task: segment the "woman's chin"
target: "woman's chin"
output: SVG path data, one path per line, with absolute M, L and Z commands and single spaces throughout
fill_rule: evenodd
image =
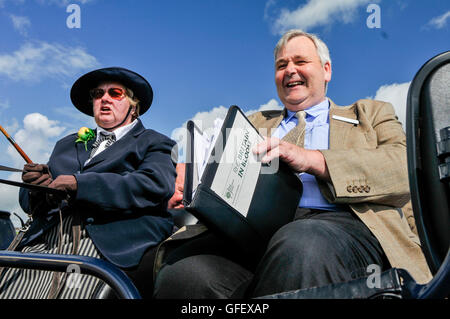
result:
M 116 121 L 112 118 L 108 117 L 99 117 L 96 121 L 97 125 L 99 125 L 101 127 L 110 127 L 116 125 Z

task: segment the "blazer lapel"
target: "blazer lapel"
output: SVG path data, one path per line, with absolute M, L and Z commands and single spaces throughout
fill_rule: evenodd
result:
M 266 136 L 271 136 L 274 129 L 276 129 L 281 122 L 284 117 L 285 111 L 263 111 L 257 114 L 257 116 L 251 120 L 252 124 L 256 127 L 261 135 Z
M 340 149 L 345 148 L 345 144 L 346 138 L 355 124 L 350 123 L 339 120 L 333 118 L 333 115 L 337 115 L 343 117 L 351 119 L 356 119 L 355 109 L 354 105 L 344 107 L 338 106 L 329 98 L 330 103 L 329 118 L 329 149 Z
M 87 169 L 103 161 L 110 156 L 116 152 L 120 152 L 124 146 L 128 145 L 131 141 L 133 139 L 140 134 L 145 130 L 140 120 L 138 118 L 138 123 L 124 136 L 120 139 L 104 150 L 101 153 L 94 157 L 92 159 L 83 169 Z M 89 153 L 90 153 L 91 148 L 89 148 Z M 85 160 L 86 162 L 88 155 Z M 92 143 L 91 146 L 92 148 Z
M 80 166 L 80 171 L 82 171 L 85 163 L 89 157 L 90 151 L 91 153 L 92 146 L 95 141 L 95 139 L 91 139 L 93 140 L 88 141 L 87 146 L 87 151 L 84 143 L 77 143 L 76 147 L 77 149 L 77 156 Z M 97 130 L 95 130 L 96 135 L 97 134 Z

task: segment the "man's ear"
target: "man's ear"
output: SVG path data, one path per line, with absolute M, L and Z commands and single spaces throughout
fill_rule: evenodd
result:
M 332 71 L 331 64 L 330 62 L 326 62 L 323 67 L 324 69 L 324 79 L 326 82 L 330 82 L 331 81 Z

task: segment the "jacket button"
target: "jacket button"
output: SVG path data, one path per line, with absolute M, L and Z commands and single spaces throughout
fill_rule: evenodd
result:
M 359 192 L 358 191 L 358 187 L 357 186 L 353 186 L 352 191 L 355 193 Z
M 347 186 L 347 190 L 350 194 L 352 191 L 352 186 L 350 185 Z
M 370 186 L 366 185 L 364 188 L 364 191 L 367 193 L 371 192 L 370 191 Z
M 358 188 L 359 193 L 363 193 L 364 191 L 364 186 L 360 185 Z

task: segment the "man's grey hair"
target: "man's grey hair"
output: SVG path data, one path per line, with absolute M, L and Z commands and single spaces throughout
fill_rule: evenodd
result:
M 299 29 L 293 29 L 286 32 L 281 38 L 278 42 L 274 50 L 274 60 L 276 61 L 279 52 L 287 43 L 290 39 L 300 36 L 304 36 L 312 40 L 316 48 L 317 53 L 320 59 L 322 66 L 328 61 L 331 65 L 331 60 L 329 50 L 326 44 L 318 37 L 314 34 L 308 33 L 303 31 Z

